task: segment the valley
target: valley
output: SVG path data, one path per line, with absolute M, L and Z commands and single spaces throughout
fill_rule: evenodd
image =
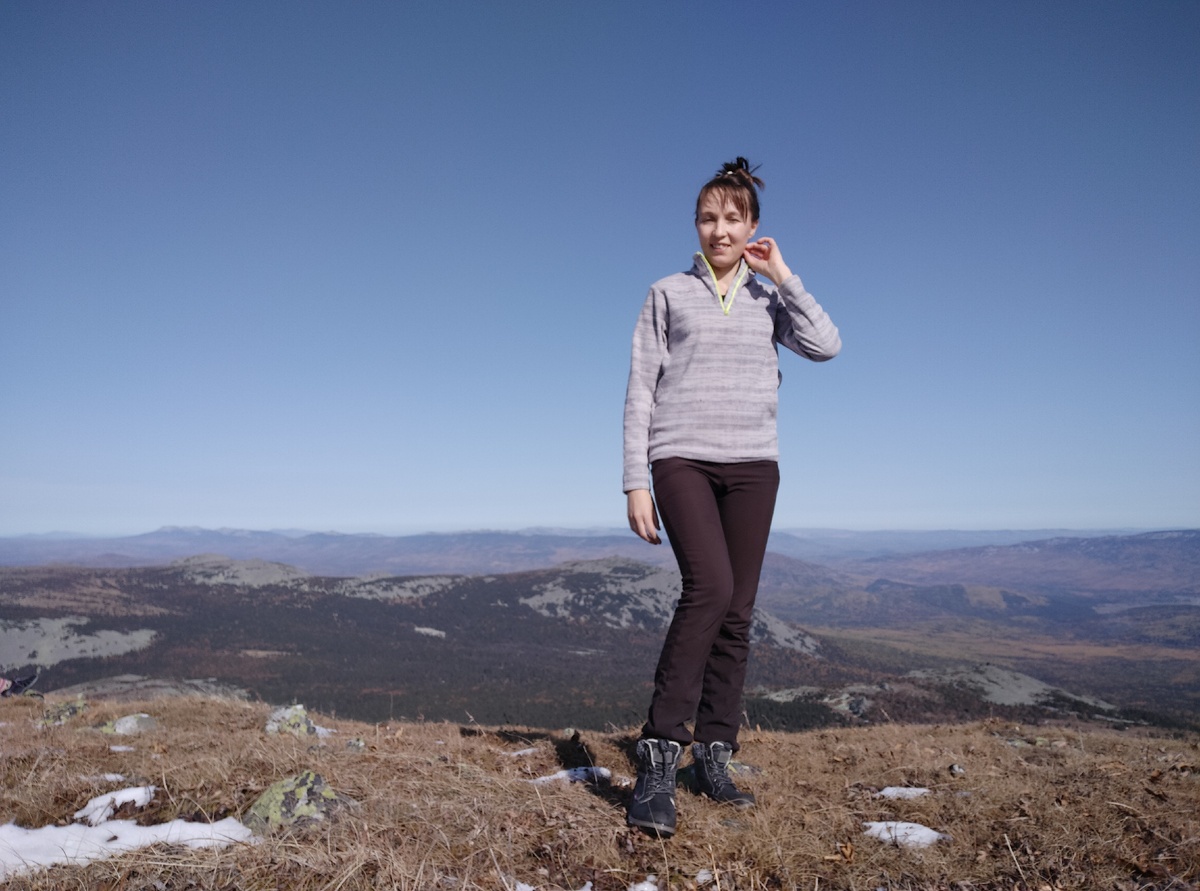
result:
M 325 712 L 368 721 L 438 719 L 541 726 L 622 727 L 641 721 L 655 661 L 679 589 L 675 571 L 615 553 L 594 556 L 607 540 L 523 535 L 517 553 L 505 556 L 504 536 L 489 539 L 485 557 L 491 565 L 519 565 L 533 555 L 565 555 L 569 541 L 590 558 L 511 572 L 437 574 L 325 574 L 261 557 L 189 556 L 159 565 L 92 566 L 48 565 L 0 567 L 0 660 L 5 671 L 43 670 L 38 689 L 50 691 L 118 676 L 213 680 L 273 704 L 300 701 Z M 932 721 L 1059 712 L 1096 713 L 1092 698 L 1111 705 L 1104 717 L 1193 728 L 1200 719 L 1200 533 L 1186 532 L 1010 545 L 874 557 L 824 566 L 772 552 L 764 569 L 746 703 L 749 722 L 778 730 L 895 719 Z M 963 677 L 964 665 L 1019 671 L 1055 688 L 1038 702 L 992 702 Z M 482 538 L 444 538 L 443 556 L 432 555 L 428 536 L 408 551 L 424 565 L 449 566 Z M 316 547 L 326 561 L 349 567 L 360 543 L 342 540 L 338 557 L 323 536 Z M 381 558 L 370 541 L 369 565 Z

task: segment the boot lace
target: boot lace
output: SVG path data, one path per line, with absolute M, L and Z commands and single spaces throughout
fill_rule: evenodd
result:
M 647 794 L 657 794 L 662 793 L 673 794 L 675 786 L 675 759 L 670 757 L 670 748 L 664 743 L 656 742 L 647 743 L 649 750 L 649 756 L 646 760 L 646 780 L 645 789 Z
M 737 791 L 736 786 L 728 774 L 726 764 L 713 758 L 708 763 L 708 771 L 710 780 L 714 793 L 719 794 L 728 790 Z

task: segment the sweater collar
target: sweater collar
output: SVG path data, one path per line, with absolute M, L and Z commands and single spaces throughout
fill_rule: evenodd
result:
M 755 273 L 749 268 L 744 259 L 740 259 L 738 268 L 725 300 L 723 300 L 719 292 L 714 271 L 702 251 L 697 251 L 694 256 L 693 273 L 704 282 L 712 294 L 718 301 L 724 314 L 728 315 L 731 309 L 738 290 L 748 284 L 754 277 Z

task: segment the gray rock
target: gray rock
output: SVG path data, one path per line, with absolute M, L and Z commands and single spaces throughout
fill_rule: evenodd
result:
M 279 829 L 301 829 L 332 818 L 344 809 L 356 807 L 358 802 L 340 795 L 327 785 L 322 776 L 310 769 L 299 774 L 280 781 L 265 790 L 243 817 L 243 823 L 255 833 L 260 834 Z

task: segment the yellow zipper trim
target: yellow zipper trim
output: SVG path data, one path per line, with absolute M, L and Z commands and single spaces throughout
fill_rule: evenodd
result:
M 715 291 L 724 314 L 729 315 L 736 293 L 749 268 L 743 261 L 739 261 L 742 266 L 738 276 L 735 280 L 728 293 L 726 301 L 721 298 L 718 280 L 712 267 L 705 254 L 702 251 L 698 253 L 709 272 L 713 282 Z

